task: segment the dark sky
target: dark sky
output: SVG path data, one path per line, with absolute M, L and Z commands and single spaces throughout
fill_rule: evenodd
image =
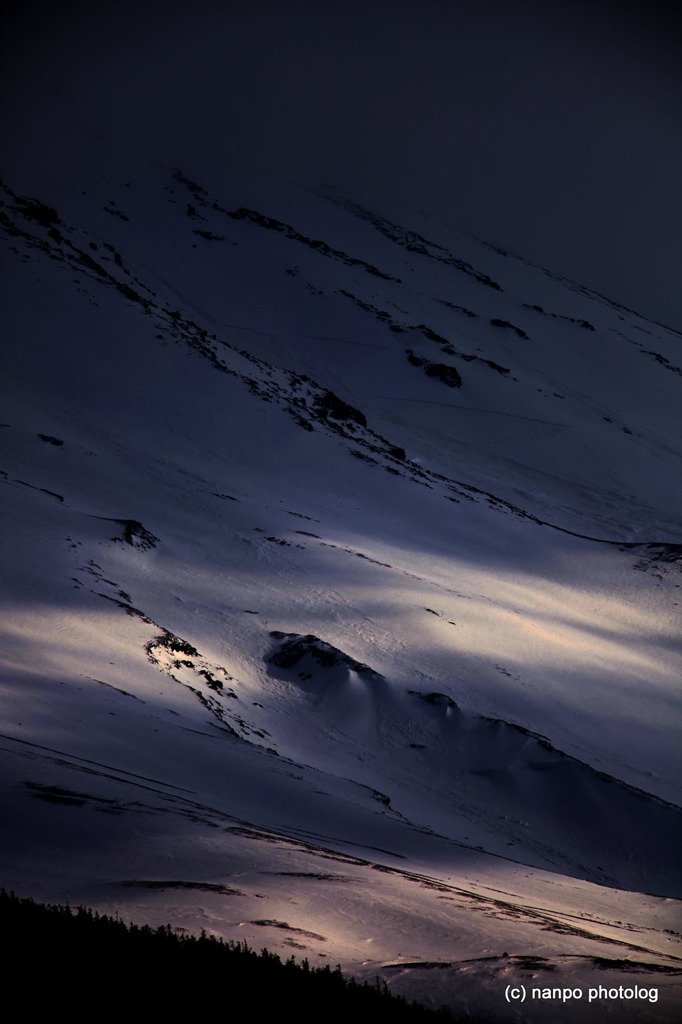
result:
M 654 319 L 681 329 L 682 231 L 682 92 L 679 24 L 671 4 L 566 0 L 373 2 L 257 2 L 107 2 L 44 4 L 24 0 L 10 17 L 5 39 L 2 116 L 5 156 L 15 174 L 27 161 L 39 165 L 43 178 L 71 173 L 76 163 L 134 169 L 134 153 L 143 147 L 161 163 L 179 163 L 198 172 L 206 159 L 227 164 L 246 156 L 307 184 L 330 183 L 380 206 L 383 198 L 404 201 L 600 291 Z

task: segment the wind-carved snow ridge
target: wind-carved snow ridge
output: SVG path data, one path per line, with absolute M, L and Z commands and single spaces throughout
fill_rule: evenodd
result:
M 511 1023 L 504 987 L 647 984 L 660 993 L 656 1004 L 610 1003 L 612 1018 L 663 1024 L 679 1016 L 682 957 L 679 922 L 679 604 L 680 600 L 679 343 L 674 333 L 425 215 L 253 180 L 202 166 L 178 172 L 142 167 L 124 182 L 77 180 L 48 188 L 14 182 L 0 191 L 0 234 L 7 251 L 6 343 L 1 352 L 2 616 L 0 783 L 9 827 L 0 850 L 0 885 L 52 902 L 82 903 L 148 924 L 167 923 L 332 963 L 473 1019 Z M 575 1007 L 525 1002 L 529 1024 L 573 1022 Z M 606 1007 L 581 1001 L 581 1021 L 600 1021 Z
M 419 785 L 423 800 L 432 804 L 431 823 L 440 819 L 440 827 L 454 838 L 445 808 L 451 807 L 460 816 L 476 818 L 482 805 L 489 826 L 496 817 L 498 829 L 509 834 L 506 847 L 484 845 L 484 849 L 515 859 L 515 847 L 522 841 L 527 857 L 529 844 L 539 865 L 554 864 L 570 875 L 625 888 L 657 888 L 663 878 L 668 879 L 658 894 L 682 896 L 682 883 L 676 863 L 675 838 L 682 828 L 682 811 L 562 753 L 545 738 L 518 725 L 489 717 L 466 714 L 447 693 L 401 690 L 370 667 L 314 635 L 270 631 L 275 644 L 266 659 L 274 676 L 295 682 L 313 709 L 314 731 L 322 730 L 326 737 L 322 762 L 318 766 L 330 769 L 333 745 L 338 745 L 338 766 L 348 763 L 347 739 L 369 743 L 390 797 L 390 806 L 422 828 L 420 809 L 406 801 L 399 779 L 409 773 L 412 786 Z M 634 861 L 621 852 L 633 844 L 632 829 L 636 821 L 639 851 Z M 590 823 L 600 818 L 604 830 L 596 841 L 590 838 Z M 602 860 L 612 865 L 608 877 L 601 865 Z M 646 821 L 645 839 L 638 834 Z

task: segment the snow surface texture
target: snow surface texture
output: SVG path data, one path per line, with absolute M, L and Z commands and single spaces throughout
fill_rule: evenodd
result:
M 595 294 L 420 215 L 370 211 L 344 197 L 238 180 L 196 181 L 177 169 L 159 169 L 123 183 L 78 181 L 58 195 L 33 193 L 25 181 L 3 184 L 0 223 L 8 251 L 2 385 L 2 750 L 5 817 L 0 883 L 35 898 L 85 904 L 135 920 L 206 931 L 382 978 L 396 991 L 480 1021 L 669 1020 L 679 1007 L 680 945 L 679 677 L 680 338 Z M 516 985 L 583 988 L 581 1005 L 540 999 L 510 1008 L 504 989 Z M 587 989 L 596 986 L 656 987 L 658 999 L 587 1000 Z

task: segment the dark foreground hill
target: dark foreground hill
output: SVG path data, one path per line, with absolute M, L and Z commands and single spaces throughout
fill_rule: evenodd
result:
M 285 962 L 264 948 L 259 954 L 244 943 L 225 942 L 204 933 L 200 936 L 180 935 L 168 925 L 156 928 L 131 924 L 79 907 L 43 905 L 0 890 L 0 918 L 8 954 L 7 977 L 17 977 L 30 968 L 38 983 L 26 994 L 26 1006 L 76 1007 L 82 999 L 99 1003 L 113 998 L 120 1005 L 153 1006 L 155 1012 L 195 1008 L 215 999 L 265 1015 L 293 1012 L 298 1021 L 318 1021 L 332 1005 L 343 1020 L 352 1014 L 393 1022 L 451 1022 L 456 1019 L 443 1009 L 437 1013 L 393 995 L 378 980 L 374 986 L 345 978 L 339 969 L 309 967 L 307 959 L 298 964 L 293 956 Z

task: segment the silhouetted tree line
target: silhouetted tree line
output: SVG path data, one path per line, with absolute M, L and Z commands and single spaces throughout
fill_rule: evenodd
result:
M 228 942 L 204 934 L 193 936 L 177 934 L 168 924 L 157 928 L 129 924 L 86 908 L 39 904 L 0 889 L 0 924 L 4 946 L 3 967 L 7 993 L 15 986 L 23 1010 L 69 1008 L 72 1020 L 96 1006 L 119 1013 L 133 1010 L 166 1011 L 175 1015 L 185 1010 L 216 1009 L 242 1020 L 246 1010 L 259 1016 L 287 1013 L 298 1022 L 320 1022 L 332 1008 L 341 1020 L 354 1013 L 375 1020 L 415 1024 L 422 1022 L 450 1023 L 455 1020 L 444 1008 L 434 1012 L 390 993 L 378 978 L 373 986 L 343 977 L 339 967 L 311 967 L 306 958 L 298 964 L 293 956 L 287 962 L 265 949 L 258 954 L 245 943 Z

